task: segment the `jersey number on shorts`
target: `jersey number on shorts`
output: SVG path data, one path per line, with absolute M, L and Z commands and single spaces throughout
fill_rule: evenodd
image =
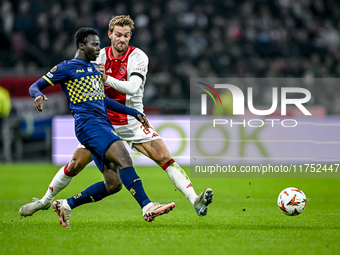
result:
M 149 130 L 147 131 L 142 124 L 140 127 L 146 135 L 151 133 L 151 131 Z M 151 127 L 148 129 L 153 129 Z

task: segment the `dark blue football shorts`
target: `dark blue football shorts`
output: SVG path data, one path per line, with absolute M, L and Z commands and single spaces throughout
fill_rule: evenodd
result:
M 87 120 L 85 124 L 81 126 L 81 128 L 76 129 L 76 134 L 78 139 L 80 143 L 86 147 L 92 154 L 92 156 L 96 165 L 102 173 L 105 159 L 105 155 L 107 150 L 112 144 L 118 140 L 122 140 L 114 133 L 114 129 L 111 123 L 103 122 L 98 122 L 98 119 L 90 119 L 92 120 Z

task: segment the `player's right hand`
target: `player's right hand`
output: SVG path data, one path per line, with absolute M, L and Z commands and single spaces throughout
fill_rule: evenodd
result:
M 105 83 L 107 79 L 107 76 L 105 72 L 105 65 L 103 63 L 99 63 L 101 64 L 98 64 L 101 74 L 103 83 Z
M 35 98 L 34 103 L 35 110 L 41 112 L 43 111 L 43 102 L 44 100 L 48 101 L 48 98 L 44 95 L 40 96 L 39 96 Z

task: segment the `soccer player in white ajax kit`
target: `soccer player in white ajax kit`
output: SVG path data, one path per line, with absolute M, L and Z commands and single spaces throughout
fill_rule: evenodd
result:
M 143 106 L 142 101 L 146 76 L 148 68 L 148 57 L 143 51 L 135 47 L 128 46 L 134 27 L 134 21 L 128 16 L 123 15 L 112 18 L 109 24 L 109 28 L 108 35 L 111 40 L 111 46 L 101 49 L 100 54 L 96 61 L 99 64 L 107 96 L 126 106 L 133 108 L 143 113 Z M 200 195 L 197 195 L 189 178 L 185 172 L 175 161 L 171 156 L 165 144 L 157 132 L 151 128 L 147 132 L 143 127 L 134 117 L 122 114 L 118 114 L 108 110 L 108 115 L 118 136 L 129 144 L 134 149 L 142 153 L 151 159 L 165 170 L 175 187 L 183 193 L 193 206 L 200 217 L 206 215 L 208 206 L 213 201 L 213 191 L 209 188 L 205 189 Z M 23 216 L 31 216 L 37 211 L 42 209 L 45 210 L 49 208 L 56 195 L 69 184 L 73 177 L 81 171 L 88 164 L 92 161 L 91 153 L 80 144 L 75 151 L 70 162 L 59 170 L 50 184 L 45 196 L 41 199 L 25 205 L 21 207 L 19 212 Z M 142 208 L 144 220 L 152 221 L 152 207 L 157 207 L 156 203 L 152 203 Z

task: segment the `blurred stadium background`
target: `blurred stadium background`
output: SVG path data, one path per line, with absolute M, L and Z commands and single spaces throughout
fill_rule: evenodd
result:
M 113 15 L 129 14 L 134 20 L 136 29 L 129 44 L 140 48 L 149 55 L 150 62 L 144 98 L 146 114 L 159 116 L 182 115 L 190 115 L 190 102 L 189 79 L 213 77 L 219 78 L 230 77 L 246 78 L 287 77 L 323 78 L 340 76 L 340 2 L 333 0 L 205 0 L 198 1 L 188 0 L 95 0 L 63 0 L 59 1 L 45 0 L 0 0 L 0 11 L 0 121 L 1 133 L 0 162 L 6 162 L 36 160 L 51 161 L 51 125 L 53 115 L 69 115 L 65 96 L 58 85 L 45 91 L 51 100 L 44 105 L 44 114 L 39 114 L 34 111 L 33 102 L 28 93 L 28 87 L 57 63 L 74 57 L 75 47 L 73 36 L 78 27 L 87 26 L 95 28 L 100 34 L 102 47 L 108 46 L 110 42 L 107 36 L 108 23 Z M 325 115 L 340 115 L 340 90 L 334 85 L 317 91 L 318 97 L 310 106 L 321 107 Z M 262 98 L 260 92 L 254 101 L 261 102 Z

